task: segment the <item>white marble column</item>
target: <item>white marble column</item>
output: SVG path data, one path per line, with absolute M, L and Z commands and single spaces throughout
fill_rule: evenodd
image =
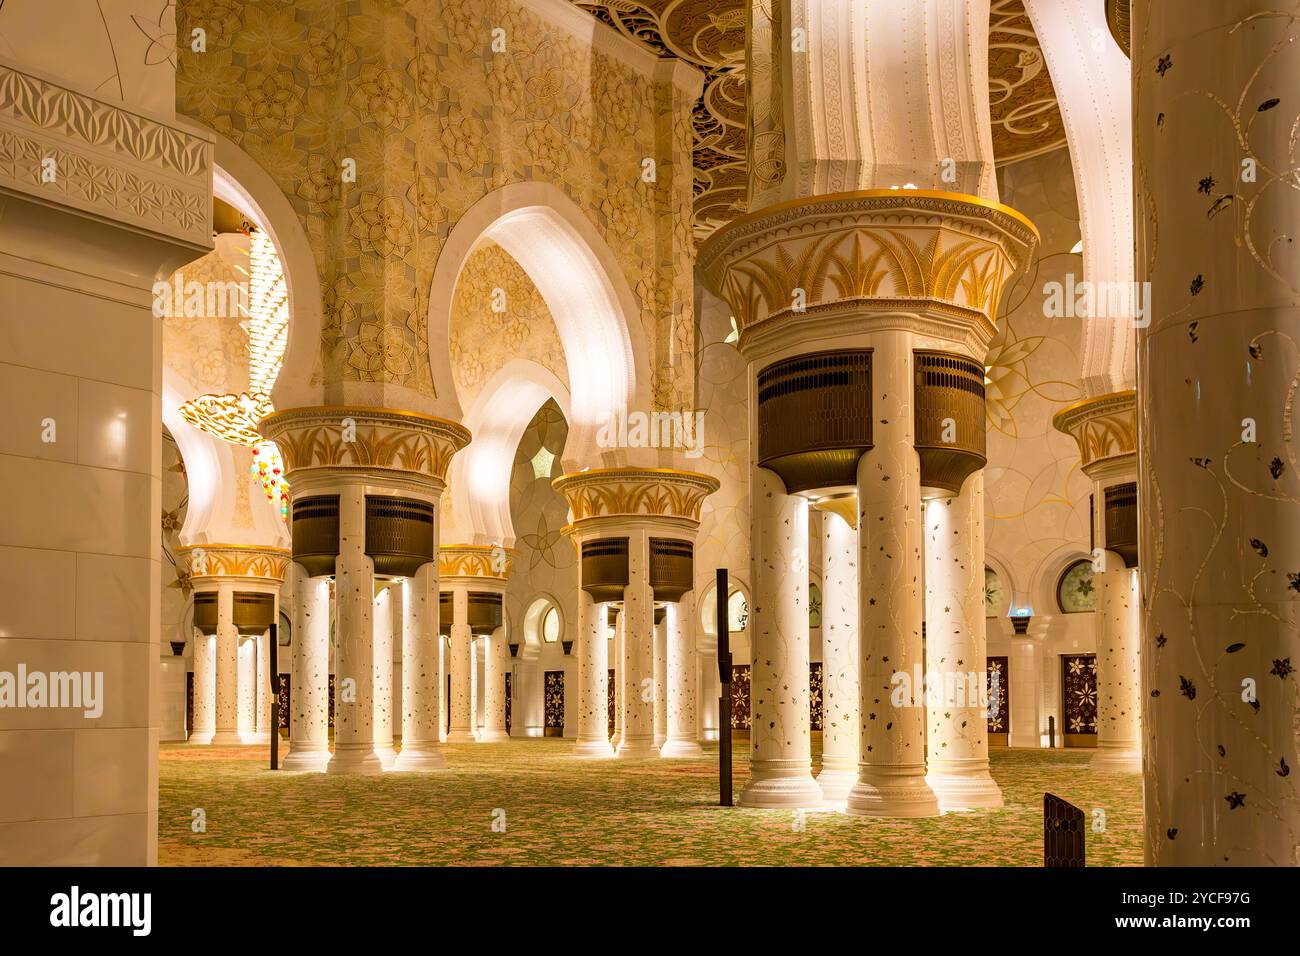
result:
M 608 604 L 596 603 L 588 592 L 580 589 L 578 593 L 578 614 L 577 631 L 579 662 L 579 700 L 578 731 L 575 754 L 585 757 L 611 757 L 614 752 L 609 741 L 608 712 L 608 698 L 609 642 L 606 635 Z
M 193 629 L 192 634 L 194 683 L 193 696 L 193 724 L 188 741 L 193 744 L 210 744 L 214 738 L 216 713 L 216 638 Z
M 373 561 L 365 552 L 365 494 L 360 486 L 344 485 L 339 493 L 339 554 L 336 561 L 337 645 L 335 652 L 335 748 L 327 772 L 378 773 L 384 768 L 374 745 L 374 657 L 372 613 L 374 604 L 374 580 Z
M 618 608 L 615 621 L 615 633 L 613 641 L 614 650 L 615 688 L 615 725 L 611 745 L 616 751 L 623 739 L 623 727 L 624 699 L 623 680 L 626 670 L 624 659 L 624 636 L 626 619 L 622 608 Z
M 721 685 L 719 677 L 715 647 L 712 651 L 703 651 L 696 655 L 696 664 L 700 687 L 698 727 L 700 740 L 709 741 L 716 741 L 720 739 L 720 697 Z
M 984 482 L 982 470 L 968 476 L 958 496 L 927 501 L 925 519 L 926 646 L 925 677 L 929 683 L 927 701 L 927 781 L 943 810 L 1001 807 L 1004 799 L 989 770 L 987 728 L 987 650 L 984 587 Z
M 814 807 L 822 802 L 822 793 L 811 774 L 808 601 L 808 502 L 802 497 L 787 495 L 779 476 L 756 465 L 751 468 L 751 573 L 753 605 L 749 628 L 752 645 L 751 684 L 751 777 L 738 799 L 742 807 L 787 808 Z
M 451 681 L 450 716 L 450 726 L 446 738 L 449 743 L 466 743 L 475 741 L 472 722 L 471 672 L 473 665 L 471 629 L 468 620 L 468 590 L 464 585 L 452 585 L 454 615 L 447 661 Z
M 392 584 L 379 587 L 374 597 L 372 613 L 373 645 L 373 685 L 374 703 L 373 736 L 375 751 L 385 769 L 391 769 L 396 758 L 393 735 L 393 683 L 394 603 L 391 592 Z
M 698 737 L 697 699 L 698 695 L 698 657 L 695 638 L 696 605 L 694 591 L 689 591 L 667 608 L 667 737 L 660 756 L 667 758 L 697 757 L 702 755 Z
M 629 534 L 629 582 L 624 591 L 623 673 L 619 677 L 623 700 L 623 734 L 617 749 L 617 757 L 628 759 L 652 757 L 658 755 L 654 743 L 653 593 L 649 577 L 648 535 L 642 530 L 631 530 Z
M 839 514 L 828 511 L 822 515 L 822 604 L 821 617 L 823 680 L 822 767 L 816 779 L 826 801 L 843 802 L 858 778 L 859 753 L 858 608 L 859 584 L 857 571 L 859 556 L 856 530 Z
M 290 751 L 282 763 L 282 769 L 296 771 L 323 771 L 329 761 L 328 720 L 329 612 L 329 581 L 327 577 L 310 577 L 301 564 L 292 561 L 290 568 L 294 598 L 294 613 L 291 642 L 290 709 Z
M 873 446 L 858 463 L 860 720 L 861 724 L 859 779 L 847 796 L 847 811 L 854 814 L 900 817 L 934 816 L 939 812 L 937 799 L 925 781 L 925 729 L 922 688 L 911 686 L 909 694 L 893 680 L 897 673 L 913 680 L 922 665 L 922 526 L 919 459 L 915 450 L 911 339 L 907 333 L 890 331 L 876 335 L 873 365 Z
M 237 681 L 238 711 L 238 730 L 241 742 L 248 744 L 260 742 L 256 730 L 257 706 L 258 646 L 255 636 L 240 636 L 238 642 L 238 670 Z
M 239 636 L 233 621 L 233 586 L 219 585 L 217 589 L 218 601 L 218 617 L 214 664 L 215 680 L 215 731 L 211 742 L 215 745 L 233 745 L 241 743 L 239 731 Z
M 656 618 L 661 618 L 653 627 L 653 670 L 654 692 L 654 747 L 660 752 L 667 739 L 668 715 L 667 665 L 668 651 L 668 633 L 667 612 L 656 609 L 654 613 Z
M 1105 557 L 1116 569 L 1095 572 L 1093 582 L 1096 589 L 1095 619 L 1097 638 L 1097 749 L 1090 763 L 1092 769 L 1139 774 L 1142 770 L 1141 745 L 1140 605 L 1137 568 L 1128 569 L 1111 555 Z
M 501 743 L 509 739 L 506 729 L 505 675 L 509 672 L 510 659 L 505 627 L 498 627 L 486 639 L 483 695 L 484 703 L 484 724 L 479 736 L 479 743 Z
M 440 747 L 439 702 L 442 695 L 439 664 L 442 639 L 438 631 L 438 610 L 439 582 L 437 561 L 432 561 L 420 567 L 415 576 L 405 582 L 402 664 L 403 693 L 402 746 L 393 767 L 399 771 L 426 771 L 440 769 L 446 766 Z

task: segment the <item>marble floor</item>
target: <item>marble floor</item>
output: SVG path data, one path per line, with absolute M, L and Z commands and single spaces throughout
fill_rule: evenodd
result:
M 444 745 L 449 769 L 441 773 L 348 777 L 270 772 L 265 747 L 217 748 L 164 745 L 160 758 L 159 865 L 851 865 L 1038 866 L 1042 858 L 1041 794 L 1048 790 L 1082 808 L 1088 816 L 1088 865 L 1142 865 L 1141 777 L 1092 772 L 1086 767 L 1091 751 L 994 750 L 992 768 L 1007 800 L 1004 809 L 958 813 L 925 820 L 867 819 L 834 812 L 806 813 L 802 823 L 789 811 L 726 810 L 717 807 L 716 744 L 701 761 L 582 762 L 570 756 L 572 741 L 540 739 L 485 745 Z M 736 793 L 748 775 L 748 745 L 743 741 L 736 762 Z M 206 832 L 193 832 L 194 810 L 201 809 Z M 1096 809 L 1104 810 L 1104 831 L 1095 831 Z

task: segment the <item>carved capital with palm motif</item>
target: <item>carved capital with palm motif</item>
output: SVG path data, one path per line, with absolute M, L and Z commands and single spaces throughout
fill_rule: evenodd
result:
M 499 545 L 450 544 L 439 546 L 439 578 L 444 582 L 449 578 L 471 578 L 503 582 L 508 579 L 515 557 L 515 550 Z
M 1054 427 L 1074 438 L 1079 448 L 1082 471 L 1090 477 L 1098 480 L 1103 472 L 1112 472 L 1135 469 L 1137 428 L 1135 391 L 1129 390 L 1084 399 L 1058 412 L 1052 417 Z
M 741 334 L 742 352 L 748 341 L 790 326 L 848 320 L 846 331 L 904 327 L 921 335 L 967 340 L 972 354 L 981 354 L 995 333 L 999 307 L 1005 290 L 1029 261 L 1039 238 L 1033 223 L 1012 208 L 970 195 L 926 190 L 876 189 L 816 196 L 779 203 L 739 219 L 718 231 L 701 249 L 698 260 L 707 282 L 729 303 Z
M 608 524 L 623 524 L 647 519 L 655 523 L 672 524 L 692 533 L 698 526 L 704 499 L 720 487 L 719 480 L 709 475 L 672 469 L 630 468 L 595 469 L 563 475 L 551 481 L 553 488 L 564 496 L 569 505 L 572 524 L 565 530 L 573 532 Z
M 285 464 L 285 475 L 290 484 L 316 475 L 349 472 L 414 480 L 441 490 L 453 455 L 470 442 L 470 432 L 460 424 L 441 418 L 407 411 L 355 406 L 316 406 L 277 411 L 262 419 L 257 428 L 262 435 L 276 442 Z
M 198 544 L 179 547 L 178 551 L 187 569 L 189 583 L 193 586 L 204 584 L 215 584 L 218 579 L 226 581 L 234 579 L 243 587 L 260 590 L 278 590 L 285 578 L 292 556 L 290 550 L 243 545 L 221 544 Z

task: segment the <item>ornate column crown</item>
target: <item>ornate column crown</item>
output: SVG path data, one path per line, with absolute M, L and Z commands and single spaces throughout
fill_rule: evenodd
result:
M 194 583 L 205 579 L 238 578 L 244 583 L 258 583 L 277 586 L 284 581 L 292 556 L 290 550 L 244 545 L 222 544 L 197 544 L 178 547 L 178 552 L 186 562 L 190 581 Z
M 516 552 L 511 548 L 494 545 L 448 544 L 439 547 L 438 566 L 440 579 L 465 577 L 491 579 L 503 582 L 507 580 L 512 569 Z
M 763 322 L 796 320 L 850 307 L 853 313 L 920 313 L 940 321 L 945 318 L 973 327 L 986 342 L 995 333 L 998 308 L 1006 286 L 1028 262 L 1038 241 L 1038 231 L 1024 215 L 1002 204 L 962 194 L 910 189 L 875 189 L 805 198 L 779 203 L 742 218 L 718 231 L 700 252 L 698 260 L 707 282 L 730 304 L 743 337 Z
M 1123 457 L 1135 455 L 1137 431 L 1135 390 L 1128 390 L 1082 400 L 1056 413 L 1052 420 L 1055 428 L 1073 437 L 1078 444 L 1082 470 L 1091 477 L 1094 471 Z
M 668 469 L 628 467 L 591 470 L 563 475 L 551 481 L 553 488 L 564 496 L 569 505 L 573 527 L 585 522 L 607 519 L 661 518 L 683 524 L 692 529 L 698 526 L 703 500 L 721 486 L 717 478 L 704 474 Z
M 291 483 L 308 472 L 348 470 L 397 473 L 405 477 L 413 475 L 442 484 L 453 455 L 471 441 L 470 432 L 457 422 L 414 412 L 355 406 L 315 406 L 278 411 L 261 420 L 258 427 L 261 434 L 276 442 L 285 463 L 285 476 Z

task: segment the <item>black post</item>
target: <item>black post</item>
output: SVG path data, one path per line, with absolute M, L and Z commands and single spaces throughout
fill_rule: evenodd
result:
M 270 644 L 269 649 L 270 711 L 270 728 L 271 732 L 270 745 L 270 769 L 278 771 L 279 743 L 279 728 L 278 659 L 278 622 L 273 622 L 270 627 L 269 636 Z
M 721 690 L 719 702 L 719 770 L 720 806 L 728 807 L 733 806 L 731 698 L 732 658 L 729 646 L 729 618 L 728 607 L 729 589 L 727 568 L 719 568 L 716 573 L 716 615 L 718 663 Z

